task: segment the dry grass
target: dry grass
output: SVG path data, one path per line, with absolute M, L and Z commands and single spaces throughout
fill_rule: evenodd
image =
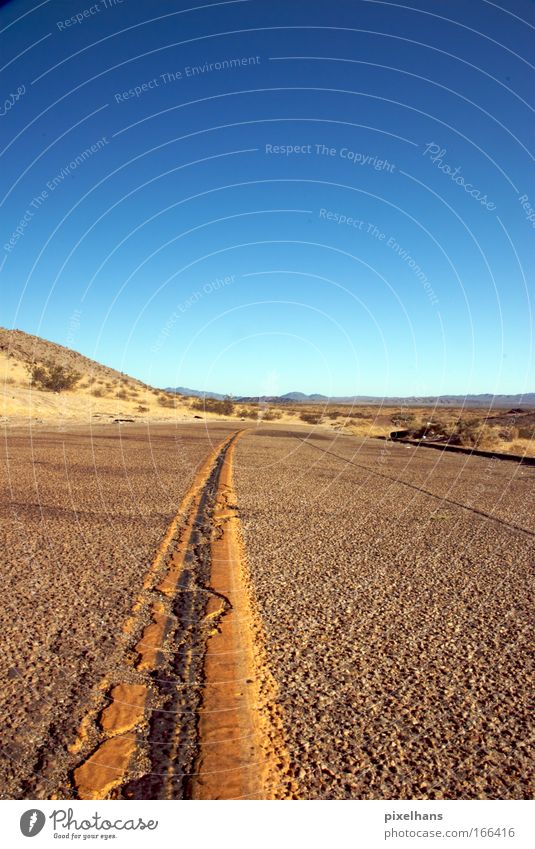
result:
M 522 456 L 535 457 L 535 439 L 518 438 L 503 444 L 502 450 L 506 453 L 509 453 Z

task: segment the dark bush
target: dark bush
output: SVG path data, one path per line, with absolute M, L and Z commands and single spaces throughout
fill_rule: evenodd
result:
M 260 414 L 261 418 L 265 421 L 272 421 L 280 419 L 282 417 L 282 413 L 277 410 L 266 410 Z
M 170 408 L 175 408 L 175 399 L 171 397 L 164 395 L 160 395 L 157 400 L 159 405 L 163 407 Z
M 414 423 L 417 417 L 412 413 L 401 413 L 401 412 L 393 415 L 390 420 L 393 424 L 399 427 L 407 427 Z
M 300 419 L 305 422 L 311 424 L 318 424 L 321 420 L 321 415 L 317 413 L 307 412 L 305 411 L 300 413 Z
M 192 401 L 191 406 L 193 409 L 229 416 L 234 414 L 234 403 L 230 397 L 227 397 L 221 400 L 209 398 L 196 398 Z
M 257 419 L 258 415 L 258 410 L 254 409 L 246 409 L 241 411 L 240 415 L 244 418 L 255 419 Z
M 81 377 L 80 373 L 69 367 L 50 361 L 40 365 L 34 364 L 28 367 L 31 382 L 36 388 L 54 392 L 68 391 L 74 387 Z

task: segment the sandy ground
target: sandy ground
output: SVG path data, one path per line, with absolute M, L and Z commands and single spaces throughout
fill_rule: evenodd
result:
M 0 723 L 3 729 L 0 785 L 4 795 L 13 798 L 47 798 L 53 793 L 69 798 L 67 775 L 78 759 L 67 748 L 76 737 L 78 726 L 103 678 L 113 681 L 123 650 L 119 637 L 152 558 L 181 499 L 202 460 L 230 429 L 224 424 L 207 429 L 198 424 L 193 427 L 102 427 L 68 430 L 6 430 L 3 435 L 1 455 L 2 478 L 1 523 L 3 550 L 0 673 L 3 684 L 0 695 Z
M 267 636 L 269 663 L 279 686 L 288 750 L 302 798 L 527 798 L 533 791 L 532 761 L 529 756 L 528 694 L 531 688 L 529 655 L 532 599 L 534 469 L 507 462 L 463 457 L 372 440 L 364 441 L 315 433 L 308 444 L 300 441 L 304 431 L 265 427 L 241 439 L 235 458 L 235 482 L 254 588 Z

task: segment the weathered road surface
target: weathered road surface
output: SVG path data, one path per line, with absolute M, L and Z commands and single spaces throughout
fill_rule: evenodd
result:
M 123 680 L 125 651 L 134 653 L 136 633 L 123 634 L 123 626 L 131 619 L 133 606 L 143 593 L 145 579 L 179 506 L 206 457 L 235 427 L 216 423 L 207 430 L 204 426 L 100 427 L 62 431 L 38 429 L 4 431 L 0 460 L 2 491 L 0 521 L 3 542 L 0 674 L 0 722 L 2 729 L 0 776 L 3 794 L 15 798 L 75 798 L 72 771 L 88 747 L 97 745 L 99 737 L 93 719 L 86 716 L 109 703 L 108 688 Z M 135 624 L 150 623 L 150 614 L 143 604 Z M 78 731 L 85 718 L 85 739 L 80 740 Z M 132 672 L 132 683 L 139 683 L 139 673 Z
M 0 759 L 3 793 L 13 798 L 524 798 L 532 792 L 528 707 L 535 468 L 378 442 L 265 425 L 238 433 L 235 423 L 194 426 L 25 432 L 8 431 L 3 445 L 4 488 L 1 517 L 4 543 L 0 712 L 3 748 Z
M 534 791 L 528 700 L 532 686 L 533 544 L 534 468 L 429 451 L 371 440 L 363 442 L 317 434 L 304 443 L 302 428 L 292 435 L 268 424 L 240 440 L 235 463 L 236 489 L 255 594 L 267 635 L 268 661 L 278 683 L 291 765 L 303 798 L 524 798 Z
M 105 428 L 91 434 L 8 434 L 6 463 L 9 507 L 3 521 L 13 540 L 6 568 L 13 590 L 3 611 L 5 629 L 11 624 L 5 660 L 4 745 L 1 761 L 6 777 L 4 786 L 12 796 L 96 799 L 113 798 L 198 799 L 285 798 L 295 793 L 285 748 L 276 686 L 266 663 L 262 625 L 256 613 L 244 557 L 232 473 L 232 457 L 240 431 L 212 424 L 209 433 L 202 428 L 153 429 L 150 433 L 128 428 L 121 436 Z M 35 556 L 24 559 L 21 548 L 30 541 Z M 154 513 L 165 495 L 166 512 Z M 167 498 L 178 496 L 170 516 Z

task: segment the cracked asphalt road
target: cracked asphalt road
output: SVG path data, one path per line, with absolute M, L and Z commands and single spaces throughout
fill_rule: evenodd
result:
M 235 483 L 254 592 L 267 639 L 267 660 L 278 687 L 292 774 L 303 798 L 527 798 L 533 793 L 533 776 L 528 699 L 532 686 L 533 508 L 535 468 L 381 442 L 266 424 L 243 435 L 234 454 Z M 6 431 L 2 452 L 3 492 L 1 523 L 4 544 L 0 716 L 3 728 L 2 781 L 4 795 L 14 798 L 71 798 L 68 774 L 77 761 L 68 748 L 102 678 L 113 681 L 124 652 L 119 635 L 159 543 L 198 467 L 216 444 L 237 425 L 230 423 L 144 429 L 139 427 L 60 430 Z
M 294 429 L 294 435 L 267 425 L 245 436 L 238 446 L 235 469 L 236 486 L 256 599 L 267 633 L 269 661 L 280 690 L 285 719 L 286 742 L 301 795 L 306 798 L 447 798 L 527 798 L 533 789 L 528 700 L 532 681 L 533 505 L 535 469 L 505 462 L 448 454 L 372 440 L 364 441 L 312 432 L 307 443 L 304 430 Z M 498 522 L 481 514 L 492 513 Z
M 211 423 L 208 429 L 203 425 L 157 426 L 100 426 L 62 431 L 42 428 L 5 430 L 0 454 L 2 490 L 0 519 L 3 547 L 0 671 L 0 723 L 2 730 L 0 777 L 3 793 L 10 798 L 49 798 L 53 792 L 61 798 L 73 798 L 68 773 L 78 762 L 68 748 L 102 678 L 115 679 L 123 657 L 122 627 L 141 588 L 149 564 L 196 471 L 216 443 L 235 428 L 224 423 Z

